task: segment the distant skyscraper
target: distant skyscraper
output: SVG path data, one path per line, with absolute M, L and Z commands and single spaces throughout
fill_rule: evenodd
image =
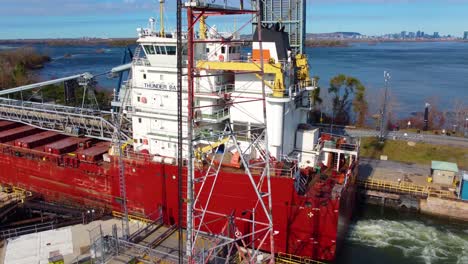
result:
M 416 38 L 421 38 L 421 31 L 418 30 L 416 34 Z
M 400 35 L 401 40 L 402 39 L 405 39 L 407 36 L 407 32 L 406 31 L 402 31 Z
M 408 34 L 408 38 L 413 39 L 416 37 L 416 33 L 414 32 L 409 32 Z
M 462 39 L 467 40 L 468 40 L 468 31 L 465 31 L 464 34 L 464 38 Z
M 441 38 L 440 37 L 438 32 L 434 32 L 433 37 L 435 39 Z
M 421 36 L 419 37 L 424 38 L 425 36 L 425 32 L 423 31 L 421 31 Z

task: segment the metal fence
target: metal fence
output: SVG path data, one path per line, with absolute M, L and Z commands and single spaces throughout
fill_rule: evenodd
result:
M 408 194 L 416 196 L 425 197 L 431 196 L 435 197 L 444 198 L 456 198 L 454 192 L 443 190 L 437 189 L 427 186 L 417 185 L 405 182 L 397 182 L 389 181 L 374 179 L 369 179 L 365 180 L 358 180 L 358 185 L 362 188 L 368 190 L 382 191 L 386 192 L 402 194 Z
M 2 230 L 0 232 L 0 240 L 18 237 L 24 235 L 40 232 L 45 231 L 51 230 L 56 228 L 56 223 L 52 221 L 53 222 L 49 222 L 43 223 L 27 226 Z

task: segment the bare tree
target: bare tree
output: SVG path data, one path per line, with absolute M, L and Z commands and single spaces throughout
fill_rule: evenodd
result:
M 453 106 L 454 118 L 453 116 L 452 126 L 455 126 L 455 128 L 459 129 L 464 132 L 468 131 L 467 125 L 468 125 L 467 121 L 468 117 L 468 107 L 467 102 L 459 99 L 455 99 Z

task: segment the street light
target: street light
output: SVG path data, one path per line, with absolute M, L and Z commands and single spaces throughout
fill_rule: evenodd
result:
M 464 137 L 468 137 L 467 131 L 468 125 L 468 116 L 465 120 L 464 131 Z
M 384 141 L 384 127 L 386 112 L 387 98 L 388 88 L 388 84 L 391 78 L 391 76 L 389 72 L 388 71 L 384 71 L 385 88 L 384 99 L 383 105 L 381 113 L 380 128 L 380 141 Z

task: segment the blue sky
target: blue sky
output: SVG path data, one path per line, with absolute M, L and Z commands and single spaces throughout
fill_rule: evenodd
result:
M 93 37 L 136 37 L 136 27 L 145 26 L 148 17 L 156 15 L 158 1 L 154 0 L 0 0 L 0 39 L 35 38 L 60 38 L 88 36 Z M 307 31 L 315 33 L 321 32 L 354 31 L 370 35 L 405 31 L 416 31 L 420 29 L 428 33 L 436 32 L 461 36 L 464 31 L 468 31 L 468 0 L 307 0 Z M 166 0 L 167 23 L 171 24 L 175 19 L 174 0 Z M 232 20 L 220 20 L 215 22 L 220 29 L 232 27 Z

